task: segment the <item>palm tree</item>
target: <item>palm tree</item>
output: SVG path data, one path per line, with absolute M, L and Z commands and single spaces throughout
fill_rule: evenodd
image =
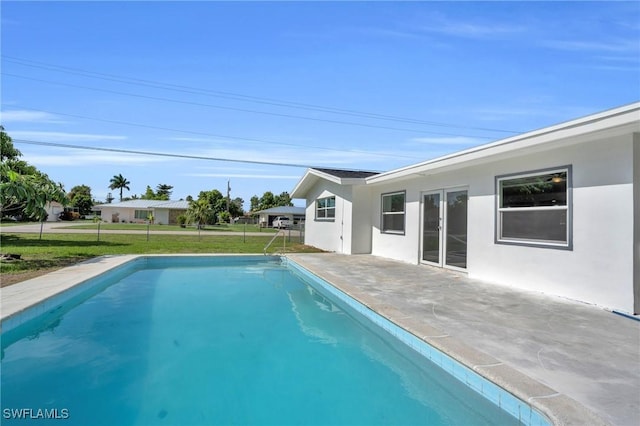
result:
M 131 183 L 124 177 L 120 174 L 116 175 L 115 174 L 111 180 L 110 178 L 111 185 L 110 183 L 109 188 L 113 190 L 118 189 L 120 190 L 120 201 L 121 203 L 123 198 L 122 193 L 123 189 L 130 190 L 129 186 L 127 186 Z
M 212 210 L 207 200 L 203 199 L 198 200 L 190 202 L 189 207 L 186 213 L 187 223 L 196 223 L 198 226 L 198 235 L 200 239 L 200 232 L 201 226 L 209 220 L 212 214 Z

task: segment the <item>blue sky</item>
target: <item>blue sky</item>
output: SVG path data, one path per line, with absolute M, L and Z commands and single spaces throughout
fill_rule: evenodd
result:
M 308 166 L 384 171 L 640 100 L 640 4 L 633 2 L 56 2 L 1 2 L 2 34 L 2 123 L 28 161 L 67 188 L 87 184 L 98 201 L 106 198 L 110 178 L 120 173 L 131 182 L 128 196 L 145 193 L 146 185 L 173 184 L 173 199 L 195 196 L 202 190 L 224 189 L 231 180 L 231 197 L 243 197 L 247 209 L 250 196 L 290 191 Z M 298 167 L 211 160 L 211 158 L 294 165 Z M 111 152 L 46 145 L 57 144 L 116 150 Z M 117 150 L 156 152 L 167 156 L 136 155 Z M 175 158 L 172 154 L 204 158 Z

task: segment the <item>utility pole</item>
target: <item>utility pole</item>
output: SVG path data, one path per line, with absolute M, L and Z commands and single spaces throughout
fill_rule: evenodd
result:
M 230 190 L 231 192 L 230 184 L 230 180 L 228 180 L 227 185 L 226 209 L 227 213 L 230 214 Z

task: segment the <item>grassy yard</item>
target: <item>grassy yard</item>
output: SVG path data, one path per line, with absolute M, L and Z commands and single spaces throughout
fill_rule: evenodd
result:
M 209 253 L 263 253 L 263 248 L 274 235 L 268 232 L 263 236 L 219 235 L 207 235 L 204 231 L 199 239 L 197 232 L 192 235 L 166 235 L 150 234 L 149 242 L 145 234 L 102 234 L 98 242 L 95 234 L 45 234 L 40 241 L 38 234 L 13 234 L 3 232 L 0 236 L 0 246 L 3 254 L 19 254 L 22 259 L 14 261 L 0 261 L 1 285 L 5 286 L 85 260 L 102 255 L 137 254 Z M 299 239 L 291 237 L 291 241 L 286 241 L 286 252 L 318 252 L 318 250 L 299 243 Z M 267 252 L 271 253 L 283 250 L 283 237 L 279 236 Z
M 278 230 L 270 228 L 261 228 L 257 225 L 249 225 L 237 224 L 233 225 L 227 224 L 221 225 L 207 225 L 201 229 L 201 232 L 213 231 L 254 232 L 274 233 Z M 147 224 L 108 223 L 100 223 L 100 230 L 130 230 L 147 231 Z M 197 232 L 197 226 L 191 225 L 184 228 L 177 225 L 160 225 L 154 224 L 149 226 L 149 231 L 192 231 Z M 97 230 L 99 224 L 87 221 L 79 225 L 78 222 L 69 222 L 68 226 L 64 226 L 64 222 L 58 223 L 58 227 L 72 229 L 86 229 Z

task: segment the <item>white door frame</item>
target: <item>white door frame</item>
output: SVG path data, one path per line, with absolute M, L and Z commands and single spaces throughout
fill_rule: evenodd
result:
M 466 272 L 468 269 L 446 264 L 447 247 L 447 223 L 448 225 L 447 210 L 448 194 L 452 192 L 467 191 L 467 200 L 468 198 L 468 186 L 457 186 L 432 190 L 422 191 L 420 197 L 420 231 L 419 254 L 419 262 L 425 264 Z M 425 196 L 439 194 L 439 235 L 438 262 L 435 262 L 423 260 L 424 242 L 424 202 Z M 468 204 L 467 211 L 468 213 Z
M 443 205 L 444 191 L 441 189 L 435 190 L 421 192 L 420 203 L 420 232 L 419 255 L 419 259 L 420 263 L 442 267 L 443 265 L 444 243 L 443 239 L 444 231 L 443 233 L 444 219 Z M 438 262 L 428 261 L 423 259 L 424 253 L 424 239 L 425 231 L 424 226 L 425 202 L 425 197 L 431 195 L 439 195 L 438 206 L 439 217 L 438 231 Z

